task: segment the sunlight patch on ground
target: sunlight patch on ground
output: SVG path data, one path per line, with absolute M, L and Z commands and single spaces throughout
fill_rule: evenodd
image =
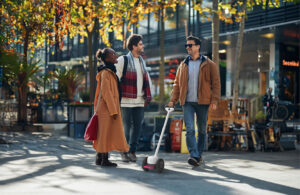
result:
M 29 154 L 38 155 L 43 155 L 48 153 L 46 152 L 33 150 L 28 149 L 30 150 L 27 150 Z
M 217 185 L 223 186 L 227 188 L 230 188 L 230 194 L 241 194 L 246 195 L 258 194 L 271 195 L 275 195 L 280 194 L 282 193 L 277 193 L 273 191 L 269 190 L 266 190 L 255 188 L 250 185 L 245 183 L 245 184 L 238 182 L 240 181 L 235 182 L 229 181 L 231 180 L 226 181 L 222 180 L 223 181 L 218 180 L 206 179 L 207 182 L 215 183 Z
M 14 192 L 14 188 L 26 188 L 26 192 L 41 193 L 45 192 L 50 195 L 52 190 L 56 194 L 61 194 L 97 192 L 97 188 L 103 194 L 129 194 L 135 192 L 145 192 L 145 188 L 147 188 L 147 194 L 153 194 L 157 195 L 166 194 L 166 192 L 159 191 L 155 189 L 146 183 L 134 182 L 128 182 L 128 179 L 121 177 L 116 177 L 116 169 L 96 167 L 93 169 L 87 169 L 82 167 L 74 166 L 68 166 L 39 176 L 24 180 L 23 181 L 10 186 L 11 185 L 6 185 L 2 192 Z M 111 171 L 114 173 L 113 175 Z

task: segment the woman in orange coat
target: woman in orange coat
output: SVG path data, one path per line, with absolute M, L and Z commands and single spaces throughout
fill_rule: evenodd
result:
M 113 163 L 108 160 L 108 152 L 113 150 L 119 152 L 128 152 L 129 148 L 125 137 L 120 109 L 120 93 L 119 82 L 114 64 L 117 63 L 117 54 L 112 48 L 106 48 L 102 50 L 99 49 L 96 54 L 97 59 L 102 61 L 105 65 L 100 66 L 99 71 L 96 77 L 97 81 L 97 86 L 95 98 L 94 103 L 94 109 L 97 113 L 98 119 L 98 131 L 97 140 L 93 140 L 93 146 L 97 153 L 96 158 L 96 165 L 117 167 L 117 163 Z M 100 96 L 100 100 L 98 101 L 99 96 Z

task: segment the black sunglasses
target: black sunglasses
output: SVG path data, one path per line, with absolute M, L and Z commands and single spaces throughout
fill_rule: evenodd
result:
M 197 45 L 195 44 L 185 44 L 185 49 L 186 47 L 190 47 L 190 49 L 193 45 Z

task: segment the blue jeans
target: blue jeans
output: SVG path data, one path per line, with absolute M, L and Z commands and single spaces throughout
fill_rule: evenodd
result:
M 191 157 L 195 158 L 199 158 L 202 154 L 205 149 L 206 143 L 206 126 L 208 115 L 208 111 L 209 105 L 199 105 L 198 103 L 190 102 L 186 102 L 183 107 L 184 115 L 184 120 L 186 128 L 186 139 L 187 147 L 189 151 Z M 198 140 L 196 140 L 195 135 L 195 127 L 194 114 L 196 113 L 197 120 L 198 134 Z
M 128 143 L 130 147 L 129 152 L 131 153 L 136 152 L 137 144 L 138 146 L 138 141 L 142 127 L 142 123 L 144 118 L 144 107 L 122 107 L 121 109 L 122 115 L 122 119 L 124 127 L 125 135 L 127 142 Z M 131 127 L 133 123 L 133 128 L 131 128 Z

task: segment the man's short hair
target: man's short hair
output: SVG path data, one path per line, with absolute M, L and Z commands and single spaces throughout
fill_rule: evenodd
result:
M 133 34 L 129 36 L 127 40 L 127 47 L 131 52 L 133 49 L 133 45 L 137 46 L 138 44 L 142 39 L 142 35 L 134 34 Z
M 190 35 L 192 36 L 188 36 L 186 39 L 186 41 L 193 40 L 194 41 L 196 45 L 200 45 L 201 48 L 201 40 L 197 37 Z

